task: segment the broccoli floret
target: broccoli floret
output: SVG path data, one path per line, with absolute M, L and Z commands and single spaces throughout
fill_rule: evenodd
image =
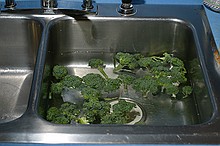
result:
M 113 106 L 113 112 L 117 112 L 122 114 L 126 114 L 130 112 L 136 105 L 133 103 L 125 101 L 127 100 L 121 99 L 120 99 L 118 103 L 114 105 Z
M 79 118 L 78 118 L 76 122 L 82 124 L 91 124 L 88 122 L 90 121 L 85 118 L 87 117 L 81 117 Z
M 142 57 L 144 58 L 140 58 L 138 61 L 139 66 L 143 68 L 146 68 L 151 67 L 154 62 L 152 58 L 150 57 Z
M 102 116 L 108 114 L 110 111 L 110 104 L 107 102 L 95 100 L 90 100 L 86 102 L 84 102 L 83 107 L 83 111 L 84 115 L 81 117 L 85 117 L 88 122 L 91 123 L 97 123 L 95 122 L 99 123 Z
M 52 83 L 51 86 L 51 93 L 56 94 L 61 94 L 62 91 L 64 86 L 62 82 L 57 82 L 59 83 Z
M 119 81 L 120 79 L 122 83 L 123 84 L 125 89 L 127 89 L 129 85 L 131 85 L 135 79 L 135 77 L 127 74 L 119 74 L 118 77 Z
M 59 110 L 60 110 L 61 114 L 66 117 L 69 121 L 76 120 L 80 113 L 80 111 L 77 106 L 76 104 L 68 103 L 70 102 L 66 102 L 62 104 Z
M 55 117 L 51 122 L 55 123 L 56 124 L 69 124 L 70 122 L 70 120 L 64 116 L 62 114 L 61 116 Z
M 171 97 L 176 98 L 176 96 L 179 92 L 179 90 L 178 86 L 171 84 L 167 84 L 164 86 L 166 94 L 171 95 Z
M 62 81 L 63 85 L 67 87 L 77 88 L 81 86 L 82 82 L 82 79 L 80 77 L 73 75 L 66 75 Z
M 72 120 L 76 120 L 78 117 L 80 113 L 80 111 L 76 105 L 71 103 L 63 103 L 60 108 L 54 107 L 50 107 L 48 111 L 47 112 L 47 120 L 57 124 L 69 124 Z
M 185 86 L 182 88 L 182 92 L 184 96 L 183 98 L 185 98 L 189 96 L 192 92 L 192 87 L 190 86 Z
M 132 70 L 136 69 L 138 66 L 138 62 L 136 58 L 138 56 L 131 55 L 133 54 L 120 52 L 115 55 L 115 60 L 119 63 L 113 70 L 113 72 L 115 72 L 119 71 L 124 68 Z
M 145 97 L 149 94 L 148 93 L 156 94 L 158 91 L 158 84 L 157 82 L 153 77 L 149 76 L 144 76 L 146 77 L 138 78 L 136 79 L 132 85 L 133 89 L 134 89 L 138 92 L 140 92 L 143 94 L 141 95 Z
M 128 123 L 132 120 L 129 114 L 131 111 L 136 105 L 134 103 L 128 102 L 123 99 L 120 99 L 118 103 L 112 106 L 113 111 L 112 112 L 112 113 L 104 115 L 101 119 L 101 123 L 104 124 L 124 124 Z
M 83 94 L 84 99 L 89 100 L 97 100 L 101 97 L 101 93 L 100 90 L 95 89 L 88 87 L 84 88 L 83 88 L 81 92 L 82 96 Z
M 126 124 L 127 122 L 127 118 L 123 116 L 120 115 L 120 113 L 114 112 L 110 114 L 108 114 L 106 115 L 101 118 L 101 124 Z
M 115 79 L 110 78 L 106 80 L 106 83 L 104 87 L 103 88 L 105 92 L 113 92 L 119 89 L 121 85 L 121 80 L 117 78 Z
M 89 62 L 89 66 L 91 66 L 91 68 L 97 68 L 103 76 L 107 79 L 108 79 L 108 76 L 104 70 L 105 66 L 104 63 L 105 62 L 100 59 L 90 59 Z
M 46 119 L 49 121 L 51 121 L 60 115 L 60 110 L 56 107 L 52 107 L 48 109 Z
M 99 74 L 90 73 L 88 74 L 84 76 L 83 75 L 83 79 L 82 77 L 83 81 L 87 87 L 91 87 L 92 88 L 101 90 L 105 85 L 105 79 Z
M 53 73 L 52 73 L 54 77 L 58 80 L 60 80 L 64 78 L 68 73 L 68 69 L 64 66 L 59 65 L 55 65 L 53 68 Z

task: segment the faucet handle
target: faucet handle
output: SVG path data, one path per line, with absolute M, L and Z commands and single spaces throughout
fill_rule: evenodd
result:
M 82 5 L 83 9 L 88 10 L 94 9 L 93 8 L 92 0 L 83 0 L 83 4 Z
M 138 11 L 133 7 L 132 3 L 131 5 L 132 0 L 122 0 L 122 4 L 119 6 L 118 11 L 122 16 L 129 16 L 133 15 Z

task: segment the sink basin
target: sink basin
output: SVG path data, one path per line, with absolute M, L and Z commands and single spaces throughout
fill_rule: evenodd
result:
M 0 75 L 1 73 L 0 80 L 0 123 L 8 122 L 18 118 L 23 115 L 27 108 L 29 96 L 33 74 L 36 58 L 41 36 L 42 30 L 42 26 L 40 22 L 23 17 L 12 18 L 10 17 L 0 17 L 0 28 L 1 26 L 0 34 L 1 32 L 0 41 Z
M 19 14 L 22 10 L 9 16 L 0 17 L 0 27 L 5 28 L 0 30 L 0 34 L 8 34 L 0 37 L 1 58 L 0 65 L 1 72 L 0 83 L 2 88 L 0 90 L 0 113 L 2 118 L 0 122 L 0 142 L 26 143 L 67 144 L 183 144 L 220 144 L 220 121 L 219 112 L 220 102 L 219 98 L 220 74 L 219 67 L 216 63 L 213 53 L 217 50 L 209 24 L 204 10 L 201 5 L 134 5 L 138 12 L 134 15 L 129 17 L 124 17 L 117 13 L 118 4 L 98 4 L 98 11 L 97 15 L 74 15 L 68 16 L 56 13 L 54 14 L 49 13 L 40 15 L 42 11 L 35 14 L 27 10 L 25 15 Z M 124 98 L 138 105 L 138 110 L 142 112 L 142 122 L 130 125 L 122 124 L 78 124 L 73 122 L 70 124 L 56 124 L 46 120 L 46 113 L 49 108 L 54 105 L 58 105 L 63 102 L 61 98 L 59 100 L 51 99 L 50 88 L 53 81 L 52 70 L 54 65 L 61 65 L 66 66 L 70 74 L 82 77 L 88 73 L 98 73 L 97 69 L 91 69 L 88 65 L 89 59 L 94 58 L 104 59 L 106 66 L 105 70 L 110 77 L 118 76 L 112 72 L 114 65 L 113 57 L 116 53 L 121 51 L 131 53 L 140 53 L 147 56 L 156 55 L 161 55 L 165 52 L 170 53 L 184 61 L 187 73 L 188 84 L 193 86 L 193 93 L 188 98 L 182 99 L 172 99 L 168 96 L 161 95 L 143 98 L 137 94 Z M 116 104 L 117 100 L 110 103 Z M 16 24 L 17 27 L 12 27 Z M 41 22 L 45 23 L 43 26 Z
M 46 67 L 51 69 L 55 64 L 66 66 L 71 74 L 82 77 L 89 73 L 98 73 L 91 69 L 88 65 L 89 60 L 93 58 L 98 58 L 103 60 L 107 64 L 105 69 L 109 77 L 114 77 L 117 75 L 113 73 L 114 61 L 113 57 L 118 52 L 140 53 L 146 56 L 156 55 L 160 55 L 165 52 L 170 53 L 184 61 L 186 67 L 188 72 L 188 79 L 194 87 L 194 91 L 192 96 L 183 100 L 173 100 L 163 95 L 156 96 L 151 98 L 135 97 L 128 97 L 141 105 L 146 113 L 145 121 L 141 124 L 147 125 L 162 126 L 192 125 L 204 123 L 210 120 L 214 111 L 210 96 L 208 94 L 202 74 L 196 51 L 197 51 L 197 43 L 195 37 L 195 29 L 187 22 L 180 19 L 176 19 L 168 18 L 164 19 L 150 18 L 116 18 L 90 17 L 86 19 L 77 19 L 77 20 L 67 17 L 54 22 L 49 29 L 48 51 L 46 59 Z M 39 107 L 41 112 L 46 113 L 46 112 L 50 106 L 57 102 L 62 102 L 59 98 L 55 98 L 48 101 L 49 96 L 46 99 L 44 95 L 49 95 L 50 90 L 46 90 L 48 91 L 42 95 Z M 50 75 L 48 78 L 48 73 L 45 73 L 43 85 L 49 86 L 53 81 L 52 72 L 50 69 Z M 47 103 L 48 108 L 44 108 Z M 193 69 L 196 72 L 191 73 Z

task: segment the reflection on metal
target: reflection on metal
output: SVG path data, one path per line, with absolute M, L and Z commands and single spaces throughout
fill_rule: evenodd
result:
M 0 112 L 0 142 L 5 143 L 30 143 L 83 144 L 87 143 L 94 144 L 138 144 L 147 144 L 151 143 L 158 144 L 166 144 L 170 143 L 183 144 L 220 143 L 220 115 L 219 117 L 220 95 L 220 78 L 214 63 L 215 59 L 211 48 L 216 47 L 211 45 L 212 37 L 211 31 L 204 11 L 201 5 L 171 5 L 134 5 L 139 10 L 134 16 L 128 17 L 121 17 L 116 10 L 119 4 L 99 4 L 99 15 L 82 15 L 70 17 L 54 13 L 46 15 L 41 13 L 35 14 L 33 9 L 25 11 L 25 15 L 19 11 L 15 14 L 11 13 L 2 12 L 0 16 Z M 59 64 L 67 66 L 71 74 L 83 75 L 92 69 L 86 67 L 88 62 L 89 58 L 96 57 L 103 59 L 107 64 L 106 69 L 108 74 L 111 74 L 113 65 L 112 60 L 113 55 L 120 51 L 150 55 L 161 54 L 166 51 L 172 53 L 176 56 L 181 58 L 185 63 L 189 74 L 195 71 L 196 77 L 189 75 L 189 82 L 193 84 L 194 88 L 193 97 L 184 100 L 174 101 L 165 96 L 150 96 L 146 98 L 140 98 L 136 96 L 129 97 L 141 104 L 141 108 L 145 109 L 147 116 L 144 125 L 81 125 L 77 124 L 61 125 L 50 123 L 44 119 L 49 103 L 52 104 L 51 99 L 48 99 L 51 80 L 51 69 L 54 64 Z M 194 59 L 199 61 L 191 67 L 190 63 Z M 197 72 L 194 67 L 198 67 L 203 74 Z M 79 5 L 82 10 L 82 3 Z M 57 7 L 61 6 L 62 1 Z M 20 6 L 17 1 L 17 6 Z

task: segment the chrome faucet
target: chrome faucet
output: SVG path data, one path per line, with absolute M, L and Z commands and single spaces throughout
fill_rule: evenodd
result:
M 57 0 L 42 0 L 42 7 L 46 9 L 55 8 L 57 7 Z
M 83 0 L 82 8 L 85 10 L 89 10 L 93 9 L 93 7 L 92 0 Z
M 5 8 L 7 8 L 11 9 L 15 8 L 16 5 L 15 0 L 5 0 Z
M 121 15 L 125 16 L 129 16 L 134 15 L 137 11 L 133 6 L 131 2 L 133 1 L 131 0 L 122 0 L 122 4 L 119 6 L 118 11 Z
M 61 6 L 58 6 L 57 0 L 42 0 L 42 6 L 44 9 L 48 9 L 55 8 L 65 10 L 65 9 L 72 10 L 70 9 L 75 10 L 81 10 L 89 12 L 97 11 L 96 10 L 95 3 L 94 5 L 92 0 L 82 0 L 84 1 L 80 3 L 78 2 L 74 2 L 74 1 L 70 3 L 68 2 L 62 1 L 61 4 L 62 2 Z

